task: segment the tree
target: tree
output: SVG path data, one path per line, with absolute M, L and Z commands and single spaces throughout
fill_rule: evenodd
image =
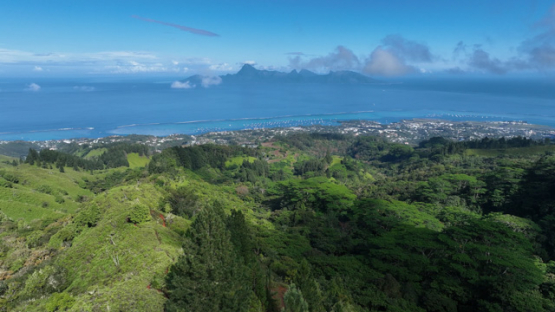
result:
M 299 272 L 296 278 L 296 282 L 299 286 L 300 290 L 303 292 L 303 296 L 308 304 L 310 312 L 316 312 L 325 311 L 325 310 L 322 304 L 323 300 L 322 294 L 318 283 L 313 278 L 311 273 L 311 269 L 310 265 L 306 259 L 302 259 L 300 267 Z
M 238 264 L 229 233 L 226 228 L 223 211 L 219 204 L 214 204 L 206 207 L 201 211 L 187 232 L 183 246 L 185 252 L 172 267 L 167 277 L 167 289 L 170 297 L 165 306 L 166 311 L 242 311 L 248 309 L 250 291 L 244 280 L 244 273 Z
M 253 235 L 246 221 L 243 212 L 234 209 L 231 214 L 227 219 L 227 228 L 230 233 L 230 239 L 237 255 L 239 264 L 243 268 L 238 268 L 246 273 L 245 285 L 249 287 L 251 295 L 249 301 L 251 307 L 259 305 L 266 307 L 272 304 L 267 298 L 266 288 L 268 287 L 266 275 L 259 262 L 254 251 L 255 245 Z
M 295 284 L 291 284 L 287 292 L 285 293 L 284 298 L 285 308 L 284 306 L 283 312 L 309 312 L 309 307 L 301 292 Z
M 146 222 L 150 220 L 151 219 L 150 210 L 147 206 L 140 204 L 138 204 L 131 209 L 129 217 L 129 221 L 135 224 L 138 224 Z

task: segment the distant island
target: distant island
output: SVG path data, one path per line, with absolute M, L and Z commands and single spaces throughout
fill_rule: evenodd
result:
M 249 64 L 244 64 L 242 68 L 235 74 L 230 74 L 219 76 L 222 83 L 250 83 L 254 82 L 263 83 L 321 83 L 344 84 L 370 84 L 379 83 L 380 81 L 353 71 L 331 71 L 326 74 L 318 74 L 305 69 L 299 71 L 293 70 L 290 72 L 285 72 L 266 70 L 260 70 Z M 207 77 L 200 75 L 192 75 L 181 82 L 193 86 L 203 85 L 203 80 Z

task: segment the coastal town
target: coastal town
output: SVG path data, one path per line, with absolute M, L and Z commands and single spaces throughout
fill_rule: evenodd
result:
M 363 135 L 369 135 L 383 137 L 392 142 L 410 145 L 415 145 L 423 140 L 439 136 L 458 141 L 501 137 L 510 138 L 519 136 L 537 140 L 550 139 L 555 138 L 555 128 L 539 125 L 530 124 L 524 121 L 490 121 L 486 122 L 470 121 L 454 121 L 431 119 L 411 119 L 387 124 L 366 120 L 341 121 L 339 125 L 333 126 L 314 125 L 310 126 L 297 126 L 274 128 L 264 128 L 244 130 L 211 132 L 198 135 L 174 134 L 167 136 L 132 135 L 124 136 L 115 135 L 102 138 L 81 138 L 58 140 L 24 142 L 20 141 L 0 141 L 0 151 L 14 145 L 21 147 L 26 146 L 41 149 L 51 149 L 56 150 L 68 145 L 85 145 L 92 146 L 123 142 L 144 144 L 149 146 L 156 153 L 168 147 L 179 145 L 185 146 L 203 144 L 239 145 L 253 148 L 277 136 L 284 136 L 296 132 L 307 132 L 334 133 L 358 136 Z

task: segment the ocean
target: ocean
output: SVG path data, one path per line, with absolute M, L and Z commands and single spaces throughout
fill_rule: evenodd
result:
M 177 133 L 194 134 L 218 131 L 320 124 L 334 125 L 343 120 L 362 119 L 388 123 L 410 118 L 435 118 L 451 120 L 481 120 L 485 121 L 518 120 L 555 127 L 555 81 L 544 79 L 517 79 L 513 78 L 481 79 L 476 78 L 410 79 L 389 81 L 377 84 L 322 84 L 294 83 L 272 84 L 261 83 L 245 84 L 222 84 L 207 88 L 171 89 L 172 79 L 111 81 L 96 78 L 92 79 L 0 79 L 0 140 L 47 140 L 85 137 L 90 138 L 131 134 L 149 134 L 161 136 Z M 30 90 L 30 83 L 36 84 L 35 91 Z

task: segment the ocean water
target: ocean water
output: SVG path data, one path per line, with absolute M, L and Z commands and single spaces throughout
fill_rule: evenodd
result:
M 42 140 L 84 137 L 92 138 L 118 134 L 141 134 L 168 135 L 174 133 L 198 134 L 211 131 L 217 131 L 317 124 L 333 125 L 342 120 L 359 119 L 374 120 L 385 123 L 412 118 L 437 118 L 455 120 L 521 120 L 555 127 L 555 82 L 543 79 L 488 79 L 453 78 L 449 79 L 409 79 L 367 85 L 295 84 L 223 84 L 209 88 L 175 89 L 170 88 L 172 80 L 144 81 L 105 81 L 97 79 L 0 80 L 0 140 Z M 37 92 L 29 90 L 29 83 L 35 83 L 41 87 Z

